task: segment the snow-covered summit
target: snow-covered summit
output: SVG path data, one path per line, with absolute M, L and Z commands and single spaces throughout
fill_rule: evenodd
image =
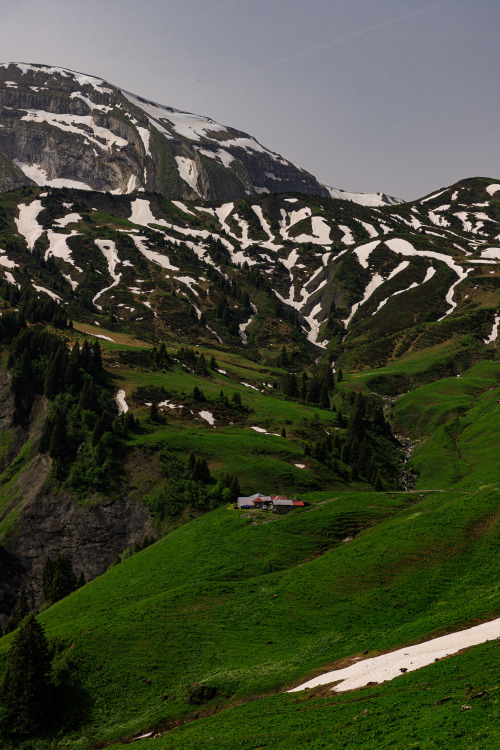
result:
M 324 186 L 329 193 L 330 197 L 337 199 L 352 201 L 360 205 L 371 207 L 378 207 L 390 205 L 394 205 L 405 202 L 403 200 L 386 194 L 381 192 L 372 193 L 368 192 L 351 192 L 328 186 Z

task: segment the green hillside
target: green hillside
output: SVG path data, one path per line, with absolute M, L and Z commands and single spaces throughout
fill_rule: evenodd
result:
M 1 665 L 6 667 L 18 624 L 33 606 L 49 640 L 57 709 L 38 730 L 13 735 L 1 708 L 2 747 L 19 750 L 85 750 L 118 747 L 144 732 L 162 735 L 139 742 L 137 747 L 222 748 L 489 748 L 498 745 L 498 647 L 494 641 L 386 683 L 335 696 L 325 688 L 288 695 L 284 691 L 351 659 L 373 656 L 500 617 L 498 432 L 500 415 L 500 365 L 498 355 L 497 209 L 483 177 L 453 185 L 448 197 L 374 209 L 318 196 L 292 194 L 252 196 L 230 204 L 188 201 L 180 206 L 156 194 L 120 195 L 27 187 L 0 196 L 1 279 L 0 284 L 0 571 Z M 301 503 L 286 515 L 234 507 L 237 496 L 255 493 L 285 494 Z M 60 601 L 44 578 L 59 565 L 74 567 Z
M 325 501 L 311 496 L 312 506 L 286 517 L 263 518 L 258 511 L 241 513 L 225 506 L 183 526 L 57 604 L 40 616 L 48 636 L 58 642 L 59 660 L 72 665 L 80 679 L 87 708 L 83 725 L 63 741 L 75 749 L 196 716 L 202 710 L 221 708 L 281 691 L 346 656 L 372 654 L 465 627 L 499 614 L 500 598 L 498 583 L 498 490 L 492 488 L 474 492 L 440 492 L 419 494 L 345 493 Z M 186 697 L 197 683 L 214 689 L 215 695 L 202 706 L 186 703 Z M 4 655 L 12 636 L 6 636 L 2 643 Z

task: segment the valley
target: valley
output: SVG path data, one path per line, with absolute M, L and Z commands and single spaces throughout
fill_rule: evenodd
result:
M 0 67 L 0 580 L 0 662 L 4 670 L 29 609 L 35 610 L 50 645 L 50 711 L 35 727 L 0 710 L 3 747 L 22 750 L 118 748 L 136 739 L 138 748 L 380 748 L 490 748 L 498 745 L 499 491 L 500 364 L 497 350 L 500 297 L 500 185 L 495 178 L 472 177 L 408 203 L 378 193 L 357 194 L 326 187 L 243 132 L 127 93 L 102 80 L 58 68 L 11 63 Z M 438 648 L 431 641 L 478 628 L 488 637 L 423 659 L 416 670 L 400 662 L 388 682 L 382 675 L 332 691 L 336 671 L 403 650 Z M 291 497 L 297 504 L 286 514 L 237 507 L 237 499 L 258 493 Z

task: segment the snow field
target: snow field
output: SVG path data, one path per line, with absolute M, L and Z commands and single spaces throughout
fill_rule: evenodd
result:
M 344 232 L 344 236 L 340 239 L 344 244 L 349 245 L 355 244 L 355 241 L 353 237 L 352 232 L 349 227 L 339 224 L 339 229 Z
M 45 254 L 45 261 L 50 256 L 61 258 L 68 263 L 74 266 L 76 265 L 72 257 L 70 249 L 67 244 L 67 241 L 70 237 L 77 236 L 79 233 L 73 229 L 69 235 L 55 232 L 52 230 L 47 230 L 47 236 L 50 244 Z
M 78 181 L 68 179 L 60 178 L 49 180 L 46 171 L 37 164 L 28 165 L 14 159 L 14 163 L 22 170 L 24 174 L 39 186 L 46 186 L 58 188 L 65 188 L 63 187 L 85 190 L 92 190 L 92 187 L 85 183 Z
M 6 268 L 15 268 L 17 265 L 14 261 L 10 260 L 5 254 L 4 250 L 0 249 L 0 253 L 2 253 L 0 256 L 0 266 L 2 266 Z
M 295 692 L 339 681 L 331 690 L 335 692 L 342 692 L 364 687 L 370 683 L 381 683 L 401 676 L 403 668 L 407 673 L 431 664 L 437 660 L 455 654 L 463 649 L 472 647 L 500 637 L 500 618 L 495 620 L 415 645 L 406 647 L 375 657 L 358 661 L 345 668 L 331 671 L 313 679 L 287 692 Z
M 46 123 L 63 131 L 74 133 L 83 137 L 88 141 L 103 150 L 111 151 L 112 147 L 122 148 L 128 145 L 128 141 L 115 134 L 109 129 L 98 126 L 91 115 L 85 115 L 63 114 L 48 112 L 44 110 L 25 109 L 26 114 L 20 120 L 41 123 Z M 88 132 L 88 129 L 92 130 L 93 136 Z

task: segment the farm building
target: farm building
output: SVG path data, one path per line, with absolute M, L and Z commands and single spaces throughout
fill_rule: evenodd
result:
M 265 504 L 269 503 L 269 507 L 271 503 L 271 496 L 267 496 L 260 493 L 255 494 L 247 497 L 238 497 L 237 502 L 237 507 L 247 509 L 256 507 L 263 508 Z
M 303 507 L 305 503 L 298 501 L 293 501 L 282 495 L 270 496 L 257 493 L 247 497 L 239 497 L 235 506 L 239 509 L 251 509 L 272 510 L 279 514 L 284 514 L 296 507 Z
M 279 496 L 273 500 L 273 508 L 276 513 L 280 514 L 284 514 L 288 512 L 293 509 L 294 505 L 293 501 L 283 497 Z

